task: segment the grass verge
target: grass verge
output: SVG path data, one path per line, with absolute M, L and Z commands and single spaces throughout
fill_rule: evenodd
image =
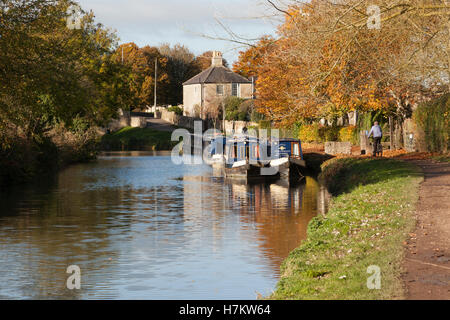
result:
M 439 162 L 446 163 L 450 162 L 450 156 L 448 155 L 438 155 L 440 156 L 436 156 L 432 157 L 433 160 Z
M 333 158 L 333 156 L 328 155 L 320 153 L 312 152 L 303 153 L 304 159 L 307 165 L 307 169 L 315 175 L 318 175 L 321 171 L 321 167 L 323 163 Z
M 275 299 L 398 299 L 403 298 L 403 288 L 401 280 L 401 265 L 404 252 L 403 245 L 408 233 L 412 231 L 415 225 L 414 208 L 418 198 L 418 189 L 423 176 L 418 168 L 408 163 L 390 159 L 348 159 L 333 159 L 325 163 L 320 178 L 335 196 L 332 201 L 328 215 L 314 218 L 308 226 L 308 239 L 292 252 L 282 265 L 281 270 L 282 275 L 275 292 L 268 298 Z M 373 265 L 381 268 L 381 290 L 370 290 L 367 286 L 367 280 L 371 275 L 367 273 L 368 267 Z
M 140 128 L 126 127 L 114 133 L 104 135 L 101 141 L 100 146 L 101 150 L 106 151 L 137 151 L 170 150 L 178 143 L 171 141 L 171 133 L 169 132 L 158 131 L 150 128 Z

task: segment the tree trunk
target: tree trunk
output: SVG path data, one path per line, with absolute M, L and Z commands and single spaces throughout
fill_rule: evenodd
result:
M 393 119 L 391 115 L 389 118 L 389 122 L 390 138 L 390 149 L 391 151 L 394 150 L 394 136 L 393 123 Z

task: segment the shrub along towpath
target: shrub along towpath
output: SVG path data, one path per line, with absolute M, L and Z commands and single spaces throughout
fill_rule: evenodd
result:
M 275 291 L 269 298 L 274 299 L 402 299 L 406 297 L 405 288 L 402 278 L 402 264 L 405 252 L 403 244 L 416 225 L 414 212 L 418 199 L 419 184 L 423 181 L 423 176 L 419 168 L 413 164 L 391 159 L 367 159 L 346 158 L 329 160 L 324 164 L 320 178 L 328 187 L 335 197 L 330 204 L 330 210 L 326 215 L 314 218 L 308 226 L 308 239 L 290 254 L 281 267 L 281 278 Z M 381 273 L 381 289 L 375 289 L 377 281 L 369 281 L 372 286 L 368 286 L 368 278 L 374 275 L 367 272 L 370 266 L 376 266 L 374 270 L 379 269 Z

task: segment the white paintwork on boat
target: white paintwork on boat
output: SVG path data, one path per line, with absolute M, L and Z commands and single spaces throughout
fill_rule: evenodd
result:
M 283 164 L 284 164 L 289 161 L 289 158 L 285 157 L 287 158 L 282 158 L 274 160 L 273 159 L 270 163 L 270 166 L 273 167 L 279 166 Z
M 244 160 L 240 161 L 234 162 L 232 168 L 234 168 L 244 166 L 248 163 L 247 162 L 246 160 Z
M 224 160 L 226 158 L 222 155 L 217 154 L 213 155 L 211 160 L 214 162 L 219 162 Z

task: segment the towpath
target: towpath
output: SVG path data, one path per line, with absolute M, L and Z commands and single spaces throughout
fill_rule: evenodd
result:
M 423 170 L 425 179 L 421 185 L 419 193 L 420 197 L 417 207 L 417 223 L 415 232 L 410 234 L 408 240 L 405 244 L 407 251 L 404 263 L 405 274 L 403 276 L 407 294 L 405 298 L 415 300 L 450 300 L 450 163 L 439 163 L 428 160 L 409 160 L 418 166 Z

